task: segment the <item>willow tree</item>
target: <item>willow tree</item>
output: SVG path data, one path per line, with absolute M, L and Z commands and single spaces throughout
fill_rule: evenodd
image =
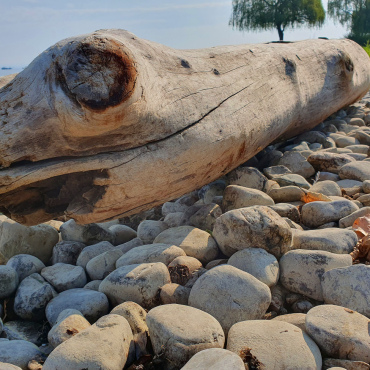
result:
M 328 15 L 339 21 L 343 25 L 347 25 L 350 31 L 347 37 L 361 44 L 366 44 L 366 42 L 370 40 L 370 0 L 328 0 Z
M 260 30 L 277 29 L 279 36 L 279 40 L 282 41 L 284 37 L 284 32 L 287 27 L 295 28 L 303 25 L 307 25 L 313 27 L 320 27 L 323 23 L 325 19 L 325 11 L 320 0 L 233 0 L 233 10 L 230 21 L 230 25 L 240 30 Z

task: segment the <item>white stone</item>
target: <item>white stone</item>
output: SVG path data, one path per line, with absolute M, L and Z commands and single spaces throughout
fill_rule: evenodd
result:
M 61 292 L 67 290 L 77 288 L 81 288 L 87 283 L 87 279 L 85 271 L 81 266 L 77 266 L 61 263 L 57 263 L 57 264 L 50 266 L 44 268 L 41 272 L 41 276 L 47 281 L 55 288 L 57 292 Z
M 315 343 L 309 336 L 296 326 L 289 323 L 275 320 L 268 321 L 264 320 L 251 320 L 239 322 L 232 326 L 229 332 L 227 344 L 227 349 L 244 357 L 246 364 L 255 364 L 256 368 L 271 369 L 301 369 L 314 370 L 321 369 L 322 363 L 321 353 L 318 347 Z
M 268 194 L 276 203 L 281 203 L 299 201 L 302 197 L 305 194 L 303 190 L 296 186 L 283 186 L 285 187 L 278 188 L 274 188 L 269 191 Z
M 248 273 L 254 276 L 255 278 L 264 283 L 269 287 L 270 287 L 276 284 L 279 278 L 279 264 L 276 258 L 271 254 L 267 253 L 264 249 L 258 248 L 247 248 L 233 254 L 228 261 L 228 264 Z
M 58 346 L 62 343 L 71 338 L 75 335 L 90 327 L 91 325 L 82 315 L 81 313 L 77 314 L 72 314 L 62 319 L 58 319 L 57 323 L 52 327 L 48 334 L 48 341 L 50 345 L 54 347 L 54 348 Z
M 86 267 L 86 271 L 92 280 L 101 280 L 105 278 L 110 273 L 116 269 L 116 261 L 124 254 L 120 249 L 114 248 L 103 253 L 93 258 L 87 263 Z
M 156 355 L 162 354 L 161 358 L 164 360 L 164 368 L 174 369 L 178 369 L 185 365 L 194 354 L 203 350 L 211 348 L 224 348 L 225 336 L 220 325 L 216 319 L 207 313 L 192 307 L 175 304 L 169 304 L 153 308 L 147 315 L 147 320 L 150 336 L 154 351 Z
M 284 153 L 283 157 L 279 160 L 278 164 L 286 166 L 289 169 L 295 174 L 297 174 L 303 176 L 304 178 L 308 178 L 315 174 L 315 170 L 312 166 L 306 159 L 304 156 L 303 156 L 298 152 L 293 152 L 295 151 L 289 152 L 289 151 Z
M 370 213 L 370 207 L 364 207 L 360 209 L 347 216 L 340 219 L 339 222 L 339 227 L 342 228 L 346 228 L 353 225 L 354 222 L 357 218 L 362 217 Z
M 110 243 L 106 241 L 102 241 L 102 242 L 85 247 L 79 255 L 77 260 L 76 265 L 79 266 L 83 267 L 85 269 L 88 262 L 93 258 L 107 251 L 114 249 L 114 246 Z
M 113 305 L 117 305 L 126 301 L 132 301 L 146 308 L 150 308 L 158 304 L 158 290 L 164 285 L 170 282 L 170 276 L 167 268 L 165 264 L 159 262 L 157 263 L 145 263 L 120 267 L 107 276 L 102 282 L 99 287 L 99 291 L 105 293 Z
M 264 249 L 268 252 L 279 258 L 290 249 L 292 234 L 290 227 L 276 212 L 265 206 L 254 206 L 230 211 L 225 213 L 217 219 L 213 231 L 213 236 L 221 250 L 226 256 L 230 256 L 237 251 L 247 248 L 256 247 Z
M 87 245 L 92 245 L 104 241 L 114 244 L 115 240 L 115 236 L 113 232 L 106 228 L 112 225 L 109 223 L 102 223 L 100 224 L 94 223 L 83 225 L 78 224 L 73 220 L 69 220 L 62 225 L 60 229 L 62 240 L 67 241 L 75 241 L 83 243 Z
M 267 178 L 257 169 L 253 167 L 239 167 L 234 170 L 230 172 L 227 176 L 230 185 L 238 185 L 244 187 L 255 189 L 262 191 L 264 188 Z
M 82 288 L 78 288 L 65 291 L 60 294 L 49 302 L 45 310 L 47 319 L 51 325 L 55 324 L 60 313 L 66 309 L 75 309 L 81 312 L 86 319 L 91 323 L 93 323 L 108 313 L 109 305 L 107 297 L 103 293 L 92 290 Z
M 43 263 L 47 264 L 51 256 L 54 245 L 58 242 L 59 238 L 57 230 L 51 226 L 44 224 L 29 227 L 19 224 L 12 220 L 2 216 L 0 223 L 0 253 L 7 259 L 19 254 L 27 254 L 32 255 L 40 259 Z
M 310 189 L 311 192 L 314 192 L 323 194 L 329 196 L 342 196 L 341 189 L 337 183 L 333 181 L 325 180 L 327 181 L 320 181 L 313 185 Z
M 355 162 L 355 159 L 345 154 L 333 153 L 326 151 L 319 151 L 321 152 L 316 152 L 310 155 L 306 160 L 318 171 L 330 172 L 337 174 L 341 168 L 343 166 L 348 163 Z
M 270 196 L 265 193 L 261 191 L 256 189 L 248 188 L 236 185 L 230 185 L 226 187 L 223 197 L 222 207 L 225 212 L 230 210 L 242 208 L 250 206 L 261 205 L 266 205 L 266 206 L 275 204 L 273 200 Z
M 272 319 L 273 320 L 286 322 L 296 326 L 302 330 L 304 332 L 306 332 L 305 322 L 306 314 L 302 313 L 290 313 L 292 314 L 288 314 L 280 315 Z
M 339 173 L 339 174 L 342 179 L 351 179 L 361 181 L 370 180 L 370 163 L 369 163 L 365 161 L 355 161 L 357 162 L 349 163 L 347 164 L 342 167 Z
M 51 353 L 45 362 L 42 370 L 71 369 L 97 369 L 114 370 L 123 369 L 127 360 L 133 337 L 130 326 L 126 319 L 118 315 L 111 314 L 101 318 L 93 325 L 87 328 L 61 344 Z
M 324 273 L 321 284 L 323 292 L 324 302 L 328 304 L 332 304 L 349 308 L 358 312 L 370 318 L 370 267 L 362 264 L 358 264 L 346 267 L 333 269 Z
M 370 323 L 369 319 L 355 311 L 339 306 L 325 304 L 314 307 L 306 314 L 306 328 L 309 335 L 318 345 L 326 356 L 342 359 L 346 359 L 358 361 L 370 362 L 370 338 L 368 330 Z
M 155 244 L 150 244 L 136 247 L 121 256 L 116 262 L 116 268 L 124 266 L 144 263 L 148 263 L 161 262 L 167 265 L 171 262 L 177 257 L 182 256 L 186 256 L 184 250 L 174 245 L 165 244 L 159 243 L 153 243 Z
M 137 232 L 128 226 L 126 225 L 116 224 L 118 225 L 113 225 L 109 227 L 109 230 L 113 233 L 114 237 L 114 245 L 119 245 L 127 242 L 137 237 Z
M 224 349 L 218 348 L 211 348 L 199 352 L 194 355 L 186 364 L 181 370 L 204 370 L 208 369 L 217 370 L 224 370 L 228 369 L 237 370 L 245 370 L 245 366 L 243 360 L 236 354 L 230 351 Z
M 189 226 L 179 226 L 181 227 L 171 228 L 164 231 L 155 238 L 154 243 L 158 243 L 171 244 L 180 247 L 189 256 L 196 258 L 205 264 L 216 258 L 219 252 L 216 242 L 212 236 L 208 232 Z
M 153 243 L 154 240 L 160 233 L 168 228 L 168 226 L 165 222 L 161 221 L 151 220 L 143 220 L 139 225 L 137 231 L 137 233 L 138 237 L 142 240 L 144 244 L 148 244 Z
M 315 228 L 329 222 L 336 221 L 351 214 L 359 209 L 357 205 L 353 202 L 347 199 L 337 200 L 329 202 L 321 201 L 317 201 L 308 203 L 303 206 L 301 212 L 302 223 L 307 226 L 311 228 Z
M 345 254 L 336 254 L 328 252 L 315 250 L 311 251 L 307 250 L 294 250 L 285 254 L 280 260 L 280 280 L 284 287 L 293 292 L 301 294 L 319 301 L 323 301 L 323 296 L 321 284 L 322 275 L 327 271 L 334 268 L 345 267 L 352 265 L 352 256 Z
M 319 230 L 311 230 L 303 231 L 297 230 L 293 232 L 292 248 L 295 249 L 314 250 L 318 250 L 341 254 L 347 254 L 353 251 L 354 246 L 357 244 L 358 239 L 356 233 L 350 230 L 345 230 L 331 227 Z
M 258 280 L 250 274 L 229 265 L 221 265 L 209 270 L 198 279 L 191 290 L 189 298 L 189 306 L 197 308 L 208 313 L 217 319 L 226 333 L 232 325 L 239 321 L 260 319 L 264 316 L 271 302 L 271 294 L 267 285 Z

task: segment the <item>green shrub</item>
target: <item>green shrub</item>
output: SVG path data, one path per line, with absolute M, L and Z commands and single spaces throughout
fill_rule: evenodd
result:
M 364 50 L 366 51 L 370 58 L 370 45 L 369 41 L 368 41 L 366 46 L 364 46 Z

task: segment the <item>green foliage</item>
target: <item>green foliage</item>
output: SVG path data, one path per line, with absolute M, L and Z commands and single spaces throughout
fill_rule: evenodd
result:
M 370 42 L 368 41 L 366 46 L 364 46 L 364 50 L 366 51 L 370 58 Z
M 280 40 L 283 40 L 283 32 L 288 27 L 294 28 L 305 24 L 309 26 L 321 26 L 325 19 L 325 12 L 320 0 L 232 0 L 233 12 L 230 21 L 230 25 L 240 30 L 278 29 Z
M 339 21 L 343 25 L 348 25 L 350 32 L 347 36 L 349 38 L 364 46 L 370 39 L 370 0 L 329 0 L 328 5 L 328 15 Z

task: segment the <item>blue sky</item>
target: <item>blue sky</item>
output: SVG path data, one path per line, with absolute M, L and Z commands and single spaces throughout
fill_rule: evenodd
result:
M 222 0 L 141 0 L 80 0 L 76 1 L 44 0 L 0 0 L 0 66 L 26 66 L 41 52 L 61 39 L 105 28 L 121 28 L 129 30 L 140 37 L 181 49 L 199 48 L 220 45 L 264 42 L 278 40 L 277 31 L 249 32 L 241 32 L 233 29 L 228 24 L 231 12 L 231 0 L 226 1 Z M 346 29 L 329 21 L 320 29 L 301 28 L 285 31 L 285 39 L 292 41 L 323 36 L 331 38 L 341 38 L 346 33 Z M 326 0 L 322 1 L 326 9 Z

